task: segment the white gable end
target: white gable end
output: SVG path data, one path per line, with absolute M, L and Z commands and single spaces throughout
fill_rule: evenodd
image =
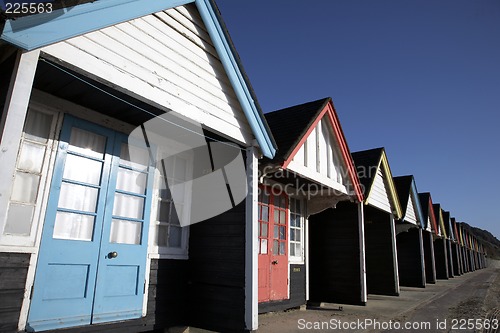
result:
M 416 210 L 415 206 L 416 207 L 414 199 L 411 193 L 408 202 L 408 204 L 406 209 L 406 213 L 404 219 L 404 221 L 417 225 L 418 225 L 418 223 L 415 210 Z
M 42 48 L 42 56 L 63 63 L 71 69 L 104 83 L 164 110 L 173 110 L 204 125 L 213 130 L 248 145 L 252 140 L 253 136 L 249 125 L 202 20 L 195 6 L 189 5 L 164 11 L 126 22 Z
M 380 168 L 378 168 L 369 196 L 368 203 L 369 204 L 380 209 L 389 213 L 392 213 L 391 206 L 389 199 L 389 192 L 385 180 L 385 176 Z
M 349 183 L 346 168 L 342 159 L 336 139 L 333 134 L 329 120 L 325 117 L 319 121 L 302 145 L 288 166 L 288 169 L 297 173 L 307 178 L 346 194 Z
M 427 222 L 427 226 L 426 230 L 430 232 L 432 232 L 432 223 L 430 219 L 430 218 L 429 216 Z

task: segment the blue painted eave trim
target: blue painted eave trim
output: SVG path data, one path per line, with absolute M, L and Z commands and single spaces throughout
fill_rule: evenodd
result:
M 238 62 L 217 14 L 209 0 L 196 0 L 195 2 L 222 63 L 251 128 L 254 135 L 264 156 L 271 159 L 274 157 L 277 149 L 269 129 L 265 124 L 263 115 L 257 106 L 250 90 L 247 82 L 239 66 Z
M 414 178 L 411 183 L 411 196 L 412 194 L 414 200 L 417 207 L 417 211 L 416 212 L 418 220 L 419 218 L 420 224 L 422 229 L 425 229 L 426 221 L 424 221 L 424 216 L 417 189 L 416 184 Z
M 99 0 L 68 8 L 55 10 L 51 13 L 38 14 L 19 18 L 15 20 L 7 20 L 0 38 L 5 41 L 27 51 L 39 48 L 77 36 L 160 11 L 194 2 L 196 0 Z

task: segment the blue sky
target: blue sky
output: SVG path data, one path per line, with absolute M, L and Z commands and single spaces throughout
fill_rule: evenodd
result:
M 488 230 L 500 240 L 500 0 L 406 0 L 331 0 L 216 0 L 263 110 L 267 112 L 329 96 L 332 97 L 351 151 L 355 151 L 385 146 L 394 176 L 414 174 L 419 192 L 431 192 L 433 199 L 460 221 Z

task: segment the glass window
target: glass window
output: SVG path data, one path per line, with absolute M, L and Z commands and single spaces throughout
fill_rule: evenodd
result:
M 37 204 L 41 191 L 40 186 L 44 164 L 48 154 L 48 147 L 53 131 L 55 115 L 35 110 L 29 108 L 24 125 L 23 134 L 20 145 L 20 151 L 17 162 L 12 191 L 10 195 L 10 200 L 7 213 L 6 223 L 3 231 L 3 235 L 31 237 L 31 232 Z
M 290 258 L 293 260 L 303 260 L 303 230 L 304 232 L 303 223 L 303 218 L 301 214 L 301 206 L 302 202 L 299 200 L 291 197 L 290 202 L 290 251 Z
M 156 234 L 154 244 L 157 248 L 160 255 L 172 256 L 174 258 L 186 258 L 188 251 L 188 238 L 189 226 L 183 227 L 180 224 L 180 218 L 187 218 L 182 214 L 187 214 L 185 207 L 189 199 L 189 194 L 183 185 L 189 178 L 192 171 L 192 159 L 187 156 L 177 155 L 169 158 L 165 164 L 167 176 L 166 182 L 162 177 L 165 175 L 160 175 L 157 180 L 157 186 L 159 189 L 157 195 L 157 208 L 155 234 Z M 168 187 L 175 185 L 174 199 Z

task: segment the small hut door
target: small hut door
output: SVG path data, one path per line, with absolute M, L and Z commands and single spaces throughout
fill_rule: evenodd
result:
M 42 236 L 28 321 L 28 330 L 37 331 L 140 317 L 142 313 L 149 213 L 151 197 L 152 168 L 149 164 L 149 155 L 147 149 L 128 145 L 126 135 L 70 116 L 66 116 L 61 133 Z M 132 149 L 135 156 L 143 156 L 142 162 L 130 159 Z
M 288 295 L 288 205 L 288 200 L 285 194 L 276 195 L 272 194 L 270 188 L 260 187 L 259 206 L 259 262 L 258 266 L 259 302 L 287 299 Z

